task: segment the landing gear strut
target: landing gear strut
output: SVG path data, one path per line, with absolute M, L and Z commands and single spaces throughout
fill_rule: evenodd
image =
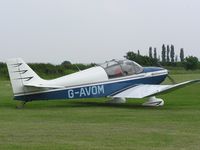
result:
M 25 105 L 27 102 L 28 101 L 23 101 L 21 102 L 17 105 L 16 106 L 17 109 L 23 109 Z
M 164 105 L 164 103 L 163 99 L 157 98 L 154 96 L 152 97 L 151 97 L 146 101 L 148 102 L 143 103 L 142 106 L 149 106 L 154 107 L 157 106 L 155 107 L 162 106 Z

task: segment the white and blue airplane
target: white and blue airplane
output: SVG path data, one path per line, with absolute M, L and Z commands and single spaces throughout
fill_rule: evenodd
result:
M 164 106 L 164 100 L 154 97 L 161 93 L 166 92 L 173 89 L 179 88 L 192 83 L 199 82 L 199 80 L 192 80 L 184 82 L 178 84 L 168 85 L 160 85 L 165 79 L 168 75 L 168 70 L 158 67 L 143 67 L 133 61 L 127 60 L 115 60 L 107 61 L 101 65 L 100 65 L 81 71 L 52 80 L 46 80 L 42 79 L 20 58 L 16 58 L 7 60 L 7 65 L 11 82 L 15 100 L 20 100 L 24 104 L 27 102 L 38 100 L 63 99 L 69 99 L 92 98 L 107 97 L 111 97 L 110 103 L 122 103 L 126 102 L 126 98 L 148 98 L 146 102 L 142 106 Z

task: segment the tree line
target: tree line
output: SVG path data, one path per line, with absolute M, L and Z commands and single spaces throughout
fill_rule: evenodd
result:
M 179 59 L 182 63 L 184 60 L 184 49 L 182 48 L 181 47 L 179 57 L 176 53 L 175 55 L 175 50 L 174 45 L 167 45 L 167 47 L 164 43 L 162 46 L 161 55 L 161 59 L 159 54 L 159 56 L 157 56 L 157 50 L 158 49 L 154 48 L 154 52 L 151 46 L 149 48 L 149 57 L 152 58 L 156 59 L 160 62 L 165 63 L 166 66 L 168 64 L 166 63 L 173 62 L 171 63 L 178 62 L 178 58 L 181 58 Z
M 183 67 L 187 70 L 191 70 L 200 69 L 200 63 L 197 57 L 193 56 L 191 56 L 185 57 L 184 53 L 184 49 L 182 48 L 178 51 L 179 53 L 178 55 L 175 50 L 174 45 L 167 45 L 163 44 L 161 48 L 161 54 L 159 55 L 158 51 L 157 53 L 157 48 L 152 48 L 152 46 L 149 47 L 149 55 L 147 56 L 141 55 L 139 50 L 138 49 L 136 54 L 134 51 L 128 51 L 124 57 L 130 60 L 133 60 L 137 62 L 142 65 L 147 66 L 153 65 L 154 66 L 160 66 Z
M 141 54 L 139 50 L 136 51 L 138 52 L 131 51 L 127 52 L 125 56 L 123 56 L 127 59 L 132 60 L 142 65 L 143 66 L 164 66 L 179 67 L 183 67 L 187 70 L 191 70 L 200 69 L 200 63 L 197 57 L 193 56 L 184 57 L 184 50 L 182 47 L 179 52 L 179 56 L 177 55 L 175 50 L 174 45 L 167 45 L 163 44 L 161 50 L 161 54 L 160 56 L 156 48 L 149 47 L 149 55 L 147 56 Z M 62 62 L 62 63 L 58 65 L 54 65 L 49 63 L 29 63 L 30 67 L 40 76 L 43 78 L 48 79 L 54 78 L 62 76 L 82 70 L 89 68 L 96 65 L 95 63 L 87 64 L 72 64 L 69 60 L 68 62 L 67 60 Z M 1 62 L 0 63 L 0 79 L 9 79 L 7 67 L 5 63 Z
M 45 79 L 49 79 L 58 77 L 63 76 L 67 74 L 70 74 L 76 72 L 80 70 L 83 70 L 91 67 L 95 65 L 94 63 L 88 64 L 71 64 L 71 62 L 69 61 L 64 61 L 59 65 L 55 65 L 48 63 L 28 63 L 29 66 L 40 76 Z M 0 79 L 9 79 L 9 77 L 6 63 L 0 62 Z

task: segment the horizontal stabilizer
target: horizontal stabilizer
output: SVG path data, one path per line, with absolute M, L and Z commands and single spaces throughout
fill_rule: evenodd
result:
M 66 88 L 63 86 L 55 86 L 44 84 L 28 83 L 26 84 L 24 84 L 24 86 L 29 87 L 44 88 L 57 88 L 55 89 Z

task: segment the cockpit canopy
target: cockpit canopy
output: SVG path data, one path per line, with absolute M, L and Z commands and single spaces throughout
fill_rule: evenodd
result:
M 109 78 L 115 78 L 123 76 L 127 76 L 140 73 L 143 71 L 143 67 L 140 66 L 140 65 L 133 61 L 127 60 L 116 60 L 114 59 L 110 61 L 106 61 L 104 64 L 100 65 L 100 66 L 104 68 Z

